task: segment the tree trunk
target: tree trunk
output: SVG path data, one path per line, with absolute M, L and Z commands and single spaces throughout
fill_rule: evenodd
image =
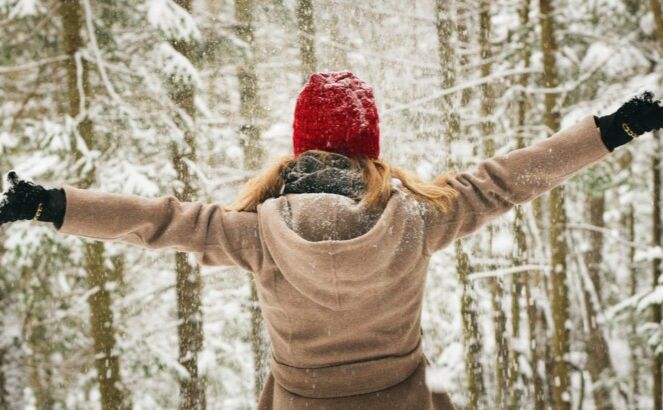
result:
M 456 58 L 453 46 L 451 43 L 453 34 L 453 21 L 451 11 L 451 1 L 443 0 L 436 0 L 436 28 L 438 40 L 438 54 L 440 63 L 441 85 L 442 89 L 448 89 L 452 87 L 456 84 Z M 442 118 L 445 131 L 444 142 L 444 146 L 450 147 L 453 141 L 459 134 L 460 127 L 458 115 L 453 108 L 456 97 L 452 94 L 444 98 L 439 108 L 442 113 Z M 453 168 L 458 166 L 455 160 L 449 157 L 451 153 L 448 149 L 449 166 Z
M 119 389 L 120 377 L 120 366 L 118 357 L 114 351 L 116 343 L 113 325 L 113 318 L 111 294 L 106 288 L 106 284 L 112 281 L 104 265 L 104 244 L 98 240 L 85 246 L 85 266 L 88 273 L 87 277 L 88 287 L 92 289 L 98 289 L 89 298 L 91 321 L 91 330 L 94 342 L 95 362 L 101 395 L 102 407 L 105 410 L 125 408 L 123 391 Z
M 254 5 L 253 0 L 235 0 L 235 13 L 238 26 L 236 32 L 238 37 L 249 46 L 250 51 L 245 52 L 242 64 L 238 68 L 238 73 L 240 93 L 240 115 L 242 123 L 241 130 L 243 138 L 242 143 L 244 154 L 244 165 L 246 169 L 256 170 L 260 168 L 264 154 L 260 142 L 260 135 L 261 131 L 257 121 L 261 113 L 258 92 L 258 82 L 254 57 L 256 53 L 254 37 L 253 22 Z M 263 388 L 264 379 L 267 372 L 267 355 L 269 348 L 265 335 L 264 326 L 257 290 L 251 275 L 250 311 L 251 321 L 251 341 L 254 360 L 254 388 L 257 401 Z
M 551 190 L 549 197 L 549 209 L 551 260 L 551 304 L 553 320 L 553 392 L 555 408 L 559 410 L 571 408 L 571 395 L 569 379 L 569 367 L 566 361 L 570 350 L 569 339 L 569 310 L 568 289 L 566 281 L 566 265 L 567 245 L 565 239 L 566 216 L 564 206 L 564 192 L 562 187 L 557 187 Z M 543 58 L 543 79 L 545 88 L 556 88 L 558 84 L 558 75 L 556 65 L 556 50 L 553 0 L 539 0 L 540 12 L 541 39 Z M 557 105 L 557 93 L 548 91 L 545 95 L 544 108 L 545 106 L 544 121 L 550 133 L 555 133 L 561 124 Z
M 262 113 L 259 106 L 258 89 L 258 81 L 255 66 L 254 56 L 256 52 L 254 39 L 253 18 L 254 0 L 235 0 L 235 12 L 237 24 L 236 34 L 251 50 L 244 52 L 244 59 L 238 68 L 238 75 L 240 91 L 240 114 L 242 121 L 241 129 L 242 137 L 242 146 L 244 153 L 244 163 L 246 168 L 250 170 L 256 170 L 261 167 L 264 154 L 260 141 L 260 128 L 258 124 L 258 118 Z
M 25 368 L 26 361 L 32 360 L 35 356 L 34 351 L 29 356 L 25 354 L 24 341 L 16 335 L 12 337 L 10 332 L 5 331 L 6 325 L 21 319 L 15 315 L 13 308 L 19 296 L 24 297 L 22 290 L 18 282 L 7 266 L 0 266 L 0 315 L 0 332 L 3 336 L 0 346 L 0 409 L 15 409 L 24 408 L 24 390 L 28 382 Z M 4 232 L 0 232 L 0 261 L 4 256 L 6 249 L 4 245 L 6 237 Z M 35 366 L 34 369 L 39 370 L 39 366 Z
M 296 13 L 298 34 L 298 38 L 300 53 L 302 64 L 302 76 L 305 83 L 310 75 L 316 71 L 317 63 L 315 52 L 315 39 L 314 10 L 312 0 L 297 0 L 296 7 Z
M 456 27 L 457 33 L 457 47 L 468 49 L 471 47 L 468 26 L 472 24 L 471 18 L 472 14 L 472 6 L 467 2 L 462 1 L 456 2 L 457 12 L 456 19 L 457 23 Z M 458 57 L 456 67 L 462 72 L 467 69 L 467 67 L 470 61 L 467 53 L 462 53 Z M 470 102 L 472 94 L 472 87 L 465 87 L 461 93 L 461 106 L 467 106 Z
M 463 327 L 463 337 L 465 352 L 465 367 L 468 386 L 468 409 L 472 410 L 482 408 L 482 403 L 485 392 L 483 369 L 480 359 L 482 342 L 476 310 L 476 303 L 472 286 L 468 278 L 470 272 L 469 257 L 463 248 L 463 241 L 458 239 L 455 243 L 456 259 L 456 267 L 458 278 L 462 288 L 461 303 L 461 311 Z M 444 90 L 453 87 L 456 82 L 456 58 L 451 41 L 453 34 L 453 21 L 451 13 L 451 2 L 446 0 L 436 0 L 436 26 L 438 38 L 438 52 L 440 61 L 441 79 L 441 85 Z M 454 140 L 460 133 L 460 121 L 456 112 L 452 109 L 455 99 L 455 95 L 449 95 L 443 100 L 444 105 L 440 107 L 445 114 L 443 114 L 443 122 L 445 130 L 445 146 L 449 147 Z M 450 170 L 458 168 L 456 161 L 448 154 Z
M 180 380 L 179 410 L 202 410 L 206 408 L 205 377 L 199 374 L 198 359 L 204 343 L 202 301 L 202 282 L 199 265 L 189 264 L 187 252 L 175 252 L 177 314 L 178 318 L 178 361 L 187 371 L 187 376 Z M 195 123 L 196 112 L 194 103 L 195 91 L 192 83 L 172 79 L 169 83 L 170 98 L 187 118 L 177 118 L 176 123 L 184 132 L 184 143 L 171 143 L 170 148 L 171 161 L 177 174 L 177 180 L 182 184 L 173 189 L 173 194 L 179 201 L 188 202 L 198 197 L 199 193 L 186 161 L 195 163 L 197 154 L 195 130 L 191 124 Z M 173 48 L 185 58 L 194 63 L 191 40 L 169 39 Z M 188 13 L 192 12 L 191 0 L 174 0 L 178 5 Z
M 541 281 L 535 280 L 528 275 L 525 282 L 525 297 L 527 305 L 528 328 L 530 355 L 530 361 L 532 368 L 533 376 L 533 402 L 535 410 L 542 410 L 546 409 L 547 395 L 546 393 L 544 379 L 539 371 L 545 368 L 546 361 L 545 348 L 545 336 L 546 328 L 538 325 L 543 314 L 536 304 L 531 288 Z M 534 274 L 539 276 L 539 271 Z
M 496 388 L 495 407 L 500 410 L 508 407 L 508 393 L 507 389 L 509 377 L 509 351 L 507 338 L 506 317 L 503 307 L 504 286 L 501 278 L 495 277 L 489 279 L 490 285 L 493 316 L 495 348 L 496 352 L 495 371 L 495 384 Z M 481 85 L 481 115 L 483 119 L 481 126 L 481 131 L 484 143 L 484 158 L 492 157 L 495 152 L 495 144 L 493 138 L 495 126 L 491 118 L 495 108 L 495 99 L 493 87 L 490 83 Z M 490 42 L 491 26 L 490 1 L 482 0 L 479 3 L 479 43 L 481 63 L 481 77 L 488 77 L 492 72 L 492 50 Z M 488 251 L 485 256 L 489 259 L 493 259 L 492 248 L 492 243 L 494 235 L 494 227 L 491 223 L 488 227 Z M 497 266 L 488 266 L 493 271 Z
M 660 0 L 650 0 L 650 3 L 655 22 L 657 35 L 662 52 L 663 50 L 663 15 L 662 8 Z
M 455 242 L 456 256 L 456 268 L 462 288 L 461 305 L 461 312 L 463 327 L 463 338 L 465 349 L 465 365 L 468 387 L 468 409 L 475 410 L 484 408 L 483 403 L 485 394 L 484 375 L 483 366 L 480 359 L 482 343 L 476 310 L 476 303 L 474 291 L 468 277 L 470 269 L 468 255 L 463 250 L 463 243 L 460 239 Z
M 587 367 L 592 380 L 592 392 L 597 410 L 610 410 L 614 409 L 610 395 L 610 389 L 605 384 L 605 378 L 613 376 L 612 367 L 608 346 L 597 320 L 597 312 L 601 307 L 601 287 L 600 283 L 603 237 L 601 232 L 591 231 L 591 243 L 592 247 L 587 258 L 588 271 L 592 284 L 585 284 L 584 296 L 586 313 L 589 331 L 586 339 L 587 347 Z M 603 215 L 605 207 L 605 199 L 604 192 L 602 191 L 592 196 L 590 200 L 590 220 L 592 225 L 596 227 L 604 227 Z M 595 292 L 591 292 L 588 286 L 592 286 Z M 598 301 L 594 299 L 593 294 L 595 294 Z
M 104 242 L 97 241 L 84 243 L 84 265 L 87 275 L 88 288 L 96 290 L 89 298 L 91 335 L 93 339 L 95 364 L 101 399 L 101 407 L 105 410 L 114 410 L 128 407 L 128 400 L 121 381 L 119 357 L 117 357 L 111 294 L 106 285 L 110 282 L 108 272 L 104 266 Z M 65 52 L 68 57 L 65 64 L 67 73 L 67 94 L 69 105 L 69 115 L 75 119 L 81 112 L 81 93 L 85 96 L 90 95 L 87 64 L 81 57 L 77 65 L 77 54 L 83 46 L 80 33 L 82 26 L 80 3 L 76 0 L 61 0 L 61 5 L 59 9 L 61 13 Z M 93 149 L 96 145 L 92 121 L 83 113 L 84 117 L 78 124 L 77 129 L 88 148 Z M 95 169 L 84 174 L 79 170 L 79 187 L 88 188 L 95 183 Z M 79 159 L 82 154 L 73 143 L 75 159 Z M 78 69 L 81 69 L 81 89 L 78 88 Z M 83 109 L 87 109 L 88 100 L 86 98 Z
M 554 379 L 552 376 L 554 366 L 552 350 L 551 346 L 552 332 L 551 326 L 544 308 L 534 301 L 545 298 L 550 298 L 550 293 L 548 283 L 545 276 L 539 271 L 535 271 L 529 278 L 529 283 L 525 290 L 528 303 L 528 319 L 529 323 L 528 330 L 530 337 L 529 346 L 533 360 L 531 364 L 536 372 L 535 376 L 542 382 L 539 390 L 534 392 L 534 399 L 535 409 L 552 409 L 554 406 L 554 389 L 553 385 Z
M 512 337 L 516 341 L 521 337 L 520 328 L 521 296 L 524 288 L 526 313 L 528 321 L 530 357 L 530 363 L 532 363 L 532 388 L 534 410 L 543 410 L 545 406 L 543 383 L 538 371 L 538 365 L 541 361 L 534 342 L 537 331 L 537 307 L 531 293 L 530 272 L 524 272 L 512 278 L 511 297 Z M 525 232 L 525 221 L 521 206 L 516 206 L 513 230 L 516 242 L 516 254 L 514 258 L 514 265 L 518 266 L 527 263 L 528 247 Z M 523 394 L 522 388 L 517 385 L 518 379 L 520 375 L 518 350 L 514 350 L 511 361 L 511 372 L 508 388 L 510 392 L 509 408 L 514 410 L 519 409 Z M 522 47 L 521 56 L 524 68 L 529 68 L 531 64 L 531 50 L 527 41 L 525 29 L 529 24 L 530 0 L 523 0 L 518 11 L 520 24 L 523 35 L 520 41 Z M 524 91 L 518 95 L 517 118 L 517 149 L 525 148 L 524 133 L 528 109 L 527 96 Z M 519 83 L 524 89 L 529 81 L 529 77 L 526 73 L 519 77 Z
M 44 332 L 42 327 L 41 331 L 35 331 L 35 329 L 31 329 L 30 336 L 28 340 L 28 344 L 31 350 L 30 357 L 27 362 L 29 370 L 27 370 L 30 387 L 34 396 L 35 408 L 39 410 L 48 410 L 53 409 L 56 405 L 56 400 L 54 396 L 54 390 L 52 381 L 50 376 L 52 363 L 51 364 L 48 348 L 45 348 Z M 16 403 L 10 403 L 12 404 L 1 409 L 17 409 Z
M 654 208 L 653 212 L 654 220 L 653 228 L 654 242 L 659 247 L 661 243 L 660 198 L 661 181 L 660 180 L 660 146 L 656 153 L 653 165 L 654 179 Z M 654 410 L 663 410 L 663 357 L 660 355 L 655 355 L 652 366 Z M 663 15 L 660 0 L 650 0 L 650 3 L 656 27 L 657 35 L 662 53 L 663 51 Z M 660 263 L 659 259 L 654 259 L 653 276 L 654 286 L 657 286 L 661 272 Z M 660 324 L 663 315 L 661 309 L 662 305 L 656 305 L 652 307 L 653 313 L 653 320 L 655 324 Z M 660 141 L 660 133 L 657 133 L 657 141 Z
M 346 34 L 345 29 L 347 22 L 343 16 L 338 13 L 331 12 L 330 33 L 329 33 L 331 40 L 334 44 L 330 46 L 328 50 L 331 69 L 337 71 L 349 69 L 349 63 L 346 49 L 336 45 L 347 43 L 347 32 Z
M 652 245 L 659 248 L 662 244 L 661 233 L 661 162 L 660 134 L 656 136 L 657 145 L 652 164 L 653 182 L 652 239 Z M 654 352 L 654 356 L 652 362 L 652 390 L 653 394 L 654 410 L 663 410 L 663 356 Z M 661 258 L 654 258 L 652 269 L 652 284 L 654 288 L 658 287 L 661 274 Z M 661 304 L 652 305 L 652 321 L 658 326 L 661 322 L 662 316 Z
M 630 370 L 629 374 L 630 394 L 629 405 L 631 409 L 638 409 L 638 395 L 640 394 L 639 383 L 639 368 L 638 363 L 639 359 L 637 351 L 638 347 L 637 328 L 638 314 L 632 310 L 629 325 L 630 329 L 629 346 Z M 627 239 L 630 243 L 634 243 L 635 239 L 635 212 L 633 204 L 630 200 L 623 215 L 621 221 L 627 234 Z M 627 263 L 630 281 L 630 288 L 629 295 L 634 296 L 637 292 L 637 287 L 638 281 L 635 266 L 635 248 L 629 245 L 628 252 Z M 627 149 L 620 158 L 620 168 L 628 170 L 628 180 L 632 182 L 633 178 L 632 155 Z

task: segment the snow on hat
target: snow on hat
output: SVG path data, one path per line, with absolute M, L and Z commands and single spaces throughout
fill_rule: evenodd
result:
M 341 154 L 353 158 L 361 157 L 375 159 L 379 157 L 379 119 L 372 88 L 349 71 L 341 72 L 321 72 L 312 74 L 298 97 L 294 115 L 293 148 L 296 156 L 305 151 L 314 149 Z

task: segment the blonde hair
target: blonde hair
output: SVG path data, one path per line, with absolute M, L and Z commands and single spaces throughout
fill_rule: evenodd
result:
M 392 194 L 391 178 L 396 178 L 400 180 L 404 187 L 420 199 L 446 212 L 451 209 L 458 192 L 447 184 L 450 174 L 442 174 L 430 183 L 423 182 L 420 178 L 410 172 L 391 165 L 382 159 L 358 159 L 348 158 L 351 162 L 351 169 L 361 172 L 365 188 L 364 194 L 361 201 L 367 207 L 384 207 Z M 270 198 L 278 197 L 285 182 L 283 177 L 284 171 L 295 165 L 298 160 L 295 156 L 290 155 L 281 158 L 246 183 L 241 192 L 233 204 L 225 209 L 229 211 L 244 211 L 255 212 L 259 204 Z M 305 151 L 308 155 L 313 154 L 324 163 L 333 154 L 318 150 Z

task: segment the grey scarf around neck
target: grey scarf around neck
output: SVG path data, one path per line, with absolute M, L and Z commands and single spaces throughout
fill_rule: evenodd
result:
M 337 154 L 332 154 L 324 161 L 312 154 L 305 153 L 300 155 L 296 163 L 285 170 L 283 175 L 285 182 L 282 193 L 329 193 L 343 195 L 358 201 L 363 197 L 364 185 L 361 173 L 353 169 L 351 161 L 347 157 Z

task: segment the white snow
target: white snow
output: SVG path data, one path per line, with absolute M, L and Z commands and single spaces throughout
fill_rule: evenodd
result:
M 202 82 L 198 72 L 189 60 L 183 56 L 168 43 L 166 42 L 161 42 L 155 51 L 156 57 L 161 64 L 161 72 L 176 82 L 187 83 L 194 85 L 196 87 L 200 87 Z
M 195 40 L 200 39 L 201 34 L 193 18 L 187 11 L 171 0 L 147 0 L 147 17 L 149 24 L 163 32 L 167 39 L 182 40 Z
M 466 160 L 473 156 L 473 151 L 474 145 L 470 141 L 464 140 L 456 140 L 451 143 L 451 155 L 457 160 Z
M 21 18 L 25 17 L 38 15 L 41 11 L 43 9 L 40 4 L 39 0 L 16 0 L 13 5 L 8 14 L 9 19 Z M 2 9 L 2 4 L 0 4 L 0 9 Z M 11 6 L 11 1 L 9 5 Z
M 427 367 L 425 375 L 425 382 L 428 387 L 432 392 L 441 393 L 447 392 L 448 387 L 446 387 L 450 385 L 450 377 L 447 371 L 443 368 Z
M 651 246 L 644 249 L 640 249 L 636 251 L 634 258 L 635 262 L 648 262 L 652 261 L 656 259 L 663 259 L 663 248 L 656 246 Z

